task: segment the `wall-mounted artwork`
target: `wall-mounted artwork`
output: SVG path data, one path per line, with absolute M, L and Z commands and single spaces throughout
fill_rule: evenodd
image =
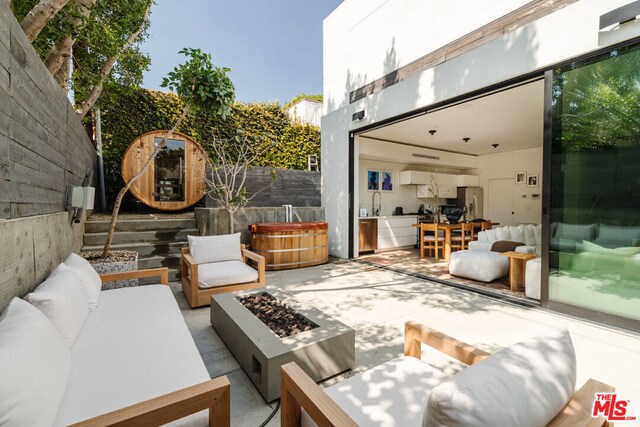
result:
M 376 170 L 367 170 L 367 189 L 373 191 L 378 191 L 380 188 L 380 172 Z
M 527 182 L 527 186 L 530 187 L 538 187 L 538 179 L 539 175 L 537 174 L 533 175 L 528 175 Z
M 394 184 L 393 179 L 394 173 L 390 171 L 382 171 L 381 174 L 381 190 L 384 191 L 393 191 L 394 189 Z
M 517 171 L 515 177 L 516 184 L 525 184 L 527 181 L 527 175 L 525 171 Z

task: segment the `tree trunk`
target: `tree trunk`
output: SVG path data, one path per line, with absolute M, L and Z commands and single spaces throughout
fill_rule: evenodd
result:
M 68 73 L 71 50 L 75 40 L 72 36 L 68 35 L 54 43 L 45 60 L 45 64 L 52 75 L 60 77 L 59 71 L 66 63 L 67 74 L 67 78 L 64 83 L 65 87 L 68 79 Z M 81 16 L 75 16 L 71 18 L 70 22 L 75 31 L 89 15 L 97 0 L 76 0 L 76 5 Z M 56 78 L 60 86 L 63 87 L 63 83 Z
M 230 210 L 228 210 L 229 216 L 229 232 L 230 234 L 234 234 L 234 212 L 233 212 Z
M 136 182 L 144 173 L 149 167 L 160 151 L 165 144 L 167 139 L 170 139 L 179 127 L 181 123 L 190 110 L 191 104 L 186 104 L 184 110 L 174 126 L 160 142 L 154 150 L 151 156 L 147 160 L 139 172 L 131 178 L 119 192 L 115 201 L 108 233 L 104 248 L 103 247 L 102 258 L 106 258 L 108 254 L 113 238 L 115 231 L 117 219 L 124 195 L 127 193 L 132 184 Z
M 120 54 L 126 50 L 131 45 L 144 29 L 151 8 L 152 2 L 150 2 L 145 11 L 142 22 L 138 30 L 130 35 L 121 49 L 117 54 L 107 59 L 100 72 L 100 79 L 92 89 L 90 93 L 87 97 L 76 110 L 78 116 L 81 120 L 92 107 L 99 97 L 102 91 L 104 83 L 111 71 Z
M 21 26 L 28 38 L 30 42 L 34 41 L 45 26 L 70 0 L 40 0 L 28 13 L 21 22 Z M 8 4 L 12 4 L 10 0 Z

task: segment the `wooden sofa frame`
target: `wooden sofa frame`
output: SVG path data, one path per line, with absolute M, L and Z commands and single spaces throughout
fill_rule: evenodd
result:
M 226 376 L 221 376 L 201 383 L 108 413 L 74 424 L 72 426 L 159 426 L 205 410 L 209 410 L 209 425 L 217 427 L 230 427 L 230 385 Z M 151 269 L 104 274 L 100 275 L 103 283 L 108 281 L 152 277 L 160 277 L 160 284 L 168 285 L 168 269 L 164 267 Z
M 358 426 L 324 391 L 294 362 L 281 366 L 281 427 L 297 427 L 301 425 L 301 412 L 303 408 L 320 427 L 356 427 Z M 404 355 L 421 358 L 421 344 L 423 343 L 452 357 L 467 365 L 475 364 L 491 354 L 415 322 L 405 322 Z M 592 418 L 591 411 L 595 393 L 614 392 L 615 388 L 590 378 L 572 397 L 570 401 L 558 415 L 547 426 L 612 426 L 604 417 Z
M 215 294 L 223 293 L 253 288 L 263 287 L 265 283 L 265 258 L 247 249 L 245 245 L 241 245 L 241 251 L 244 263 L 248 259 L 257 264 L 258 280 L 251 282 L 213 287 L 203 289 L 198 286 L 198 266 L 189 252 L 189 248 L 181 248 L 181 277 L 183 290 L 189 303 L 192 308 L 210 305 L 210 297 Z

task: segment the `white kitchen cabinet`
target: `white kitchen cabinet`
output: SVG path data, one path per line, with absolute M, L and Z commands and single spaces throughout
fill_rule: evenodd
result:
M 400 171 L 400 185 L 419 185 L 428 184 L 429 180 L 428 173 L 423 171 L 414 171 L 411 170 L 407 171 Z
M 465 175 L 458 175 L 457 178 L 457 186 L 460 187 L 475 187 L 479 186 L 479 177 L 477 176 Z
M 410 225 L 417 223 L 417 217 L 413 216 L 399 216 L 397 217 L 378 218 L 378 250 L 390 249 L 415 245 L 417 241 L 417 229 Z

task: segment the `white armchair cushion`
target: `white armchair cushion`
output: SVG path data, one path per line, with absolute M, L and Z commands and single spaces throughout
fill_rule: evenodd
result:
M 565 329 L 556 334 L 526 340 L 498 352 L 479 363 L 470 366 L 434 388 L 430 394 L 423 418 L 423 427 L 445 426 L 509 426 L 532 427 L 547 425 L 566 404 L 572 396 L 576 380 L 576 364 L 575 353 L 569 332 Z
M 509 264 L 509 259 L 496 252 L 481 250 L 464 250 L 453 252 L 450 257 L 449 270 L 450 274 L 456 276 L 484 282 L 491 282 L 508 274 Z
M 404 356 L 384 363 L 362 373 L 349 378 L 325 389 L 326 393 L 339 406 L 360 426 L 377 426 L 416 427 L 420 425 L 423 410 L 430 392 L 439 383 L 448 378 L 445 374 L 426 363 L 413 357 Z M 301 423 L 303 427 L 317 426 L 303 410 Z
M 19 298 L 13 298 L 0 318 L 0 364 L 2 371 L 0 383 L 0 426 L 52 426 L 68 383 L 71 363 L 69 350 L 56 329 L 41 311 Z
M 190 253 L 197 264 L 209 263 L 223 261 L 237 260 L 242 261 L 240 237 L 240 232 L 235 234 L 208 236 L 188 236 L 189 248 Z
M 43 283 L 38 286 L 35 291 L 27 295 L 25 299 L 45 314 L 61 335 L 64 342 L 71 348 L 88 315 L 88 302 L 87 297 L 79 278 L 65 264 L 60 264 Z
M 198 286 L 201 288 L 209 288 L 228 285 L 253 282 L 258 280 L 259 275 L 257 271 L 242 261 L 225 261 L 213 263 L 198 264 Z
M 102 282 L 99 275 L 87 260 L 80 256 L 72 252 L 64 262 L 64 264 L 79 278 L 87 296 L 89 311 L 93 311 L 98 305 L 102 286 Z

